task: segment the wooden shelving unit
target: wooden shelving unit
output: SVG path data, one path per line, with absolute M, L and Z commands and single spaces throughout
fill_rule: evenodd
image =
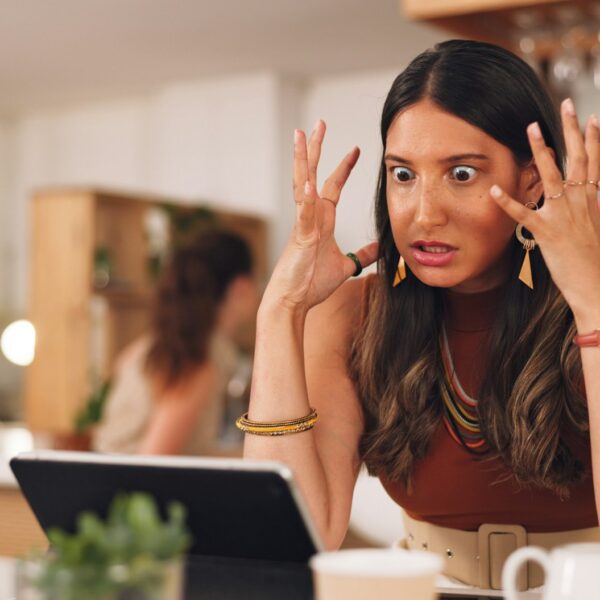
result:
M 25 382 L 25 418 L 29 429 L 64 435 L 73 431 L 75 417 L 98 382 L 107 376 L 118 352 L 147 329 L 153 292 L 153 280 L 150 272 L 148 238 L 145 224 L 150 211 L 167 204 L 158 198 L 138 197 L 95 189 L 43 190 L 34 195 L 32 206 L 31 302 L 29 315 L 37 330 L 36 360 L 27 368 Z M 214 215 L 218 223 L 243 235 L 251 244 L 256 259 L 258 276 L 264 278 L 267 271 L 267 225 L 263 219 L 251 215 L 215 210 Z M 109 282 L 101 288 L 94 284 L 94 257 L 100 247 L 110 255 L 111 270 Z

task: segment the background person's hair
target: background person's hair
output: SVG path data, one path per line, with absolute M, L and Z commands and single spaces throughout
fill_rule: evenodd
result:
M 490 449 L 488 456 L 500 456 L 521 483 L 534 483 L 568 495 L 568 485 L 581 479 L 584 471 L 562 438 L 566 430 L 587 431 L 587 409 L 581 393 L 581 367 L 578 349 L 571 344 L 575 330 L 571 312 L 552 280 L 538 248 L 530 254 L 535 285 L 533 292 L 517 279 L 524 252 L 514 237 L 511 243 L 512 271 L 491 333 L 486 370 L 478 400 L 480 426 Z M 375 208 L 375 217 L 380 245 L 377 282 L 373 287 L 367 319 L 354 345 L 350 364 L 365 415 L 365 431 L 360 444 L 360 452 L 371 473 L 383 474 L 410 487 L 414 464 L 427 453 L 432 435 L 441 424 L 442 408 L 438 387 L 444 372 L 438 343 L 444 315 L 443 291 L 423 284 L 407 269 L 407 279 L 395 289 L 391 286 L 399 257 L 392 235 L 386 199 L 386 171 L 382 157 Z M 454 40 L 441 43 L 416 57 L 394 82 L 383 107 L 381 130 L 384 152 L 388 130 L 398 113 L 425 98 L 480 129 L 510 149 L 517 165 L 523 166 L 533 159 L 525 131 L 530 122 L 538 121 L 547 144 L 555 150 L 557 166 L 564 172 L 565 150 L 559 116 L 541 82 L 531 68 L 511 52 L 487 43 Z
M 236 234 L 225 230 L 209 229 L 188 242 L 175 248 L 158 281 L 152 318 L 151 340 L 144 371 L 161 387 L 166 388 L 178 382 L 192 370 L 207 359 L 212 334 L 216 324 L 219 308 L 231 283 L 237 276 L 252 275 L 252 258 L 250 249 L 246 241 Z

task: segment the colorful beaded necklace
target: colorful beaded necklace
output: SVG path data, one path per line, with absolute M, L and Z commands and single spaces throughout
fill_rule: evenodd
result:
M 477 400 L 468 395 L 463 388 L 458 379 L 451 355 L 445 327 L 443 327 L 440 342 L 442 360 L 444 368 L 444 375 L 443 380 L 440 384 L 440 392 L 443 400 L 444 408 L 443 422 L 451 437 L 460 445 L 475 453 L 486 453 L 486 443 L 481 433 L 477 411 Z

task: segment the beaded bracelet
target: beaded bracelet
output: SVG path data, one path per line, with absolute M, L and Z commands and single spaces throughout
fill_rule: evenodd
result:
M 579 334 L 574 337 L 573 342 L 576 345 L 580 347 L 591 347 L 600 346 L 600 331 L 598 329 L 586 334 Z
M 249 433 L 254 435 L 273 436 L 278 436 L 302 432 L 313 428 L 318 419 L 317 411 L 311 408 L 311 412 L 307 415 L 296 419 L 273 422 L 261 422 L 253 421 L 248 419 L 248 413 L 244 414 L 236 420 L 236 427 L 245 433 Z

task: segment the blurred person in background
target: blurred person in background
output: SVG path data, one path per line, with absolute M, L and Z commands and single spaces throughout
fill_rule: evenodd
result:
M 137 340 L 124 350 L 116 362 L 115 375 L 102 420 L 95 434 L 94 450 L 105 452 L 202 455 L 212 453 L 220 431 L 223 419 L 226 386 L 237 368 L 239 351 L 232 339 L 242 326 L 254 318 L 257 304 L 257 287 L 252 274 L 253 262 L 249 245 L 236 234 L 222 230 L 209 230 L 176 248 L 161 275 L 157 289 L 150 333 Z

